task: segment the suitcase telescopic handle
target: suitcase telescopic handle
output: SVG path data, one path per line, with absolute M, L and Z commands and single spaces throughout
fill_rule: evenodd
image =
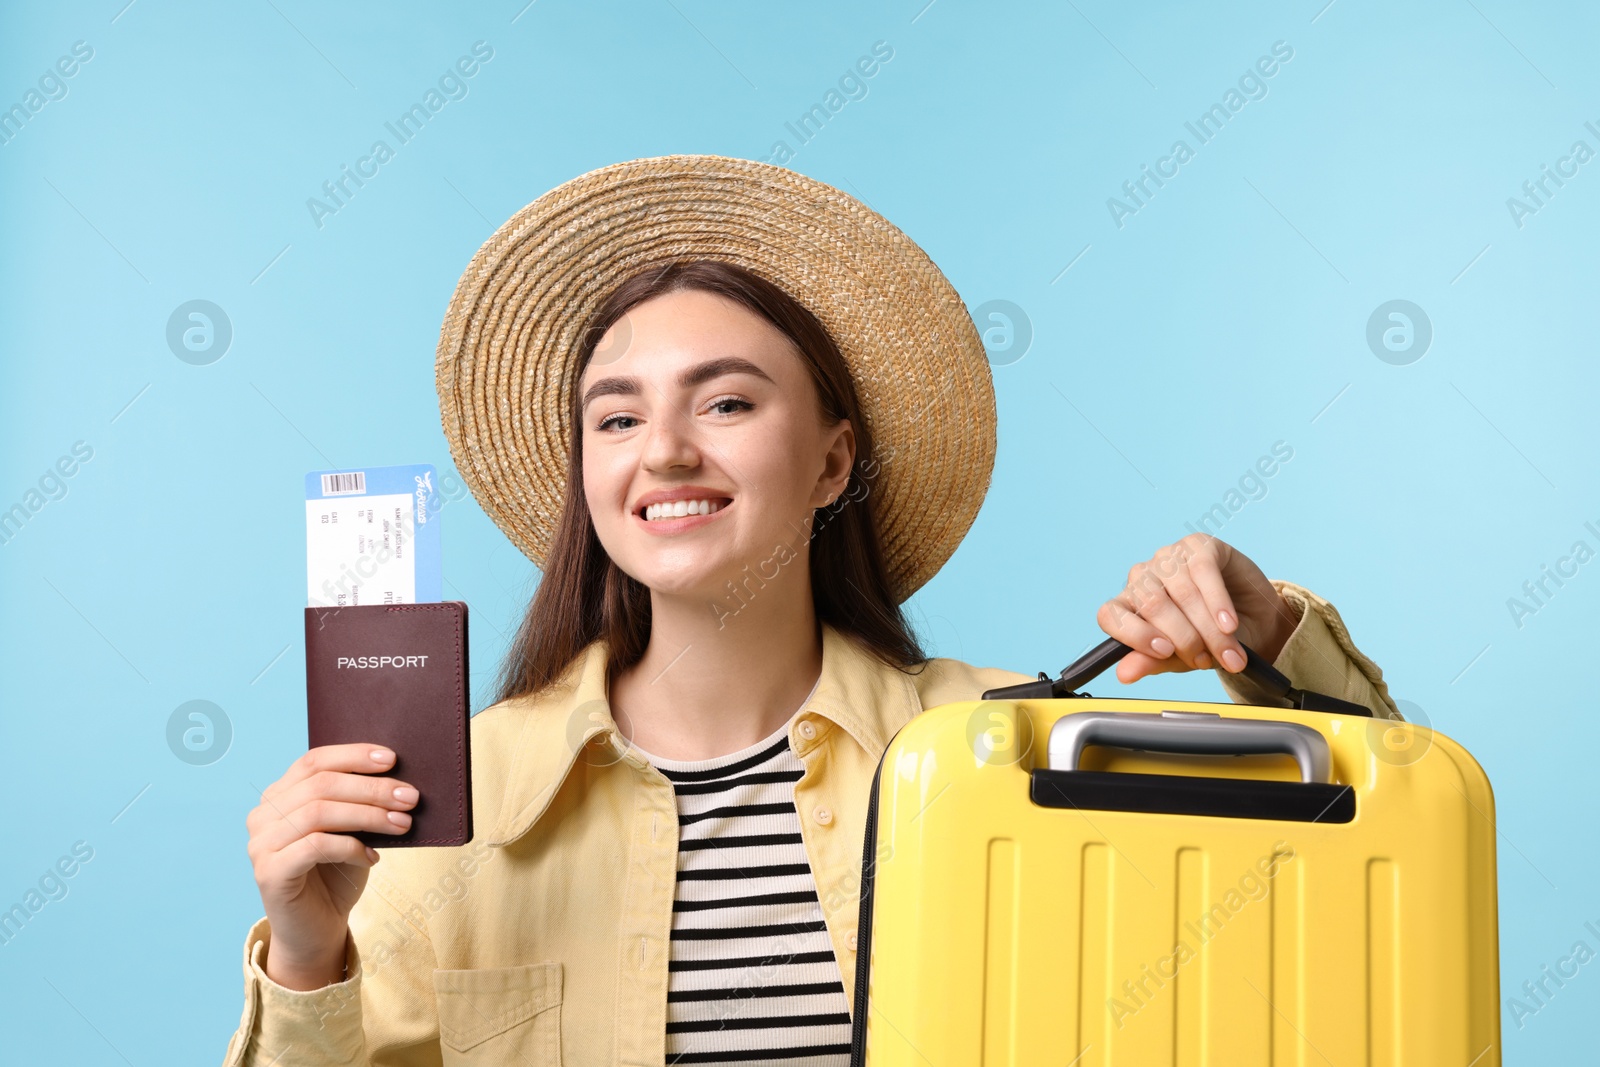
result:
M 1059 678 L 1052 680 L 1041 671 L 1036 681 L 986 690 L 980 697 L 984 700 L 1051 699 L 1082 695 L 1076 691 L 1134 650 L 1115 638 L 1108 638 L 1062 671 Z M 1373 717 L 1373 712 L 1365 706 L 1323 694 L 1296 688 L 1289 679 L 1248 646 L 1240 642 L 1246 656 L 1246 665 L 1241 673 L 1271 696 L 1288 700 L 1294 709 Z
M 1321 733 L 1305 725 L 1281 721 L 1225 718 L 1215 713 L 1165 711 L 1158 714 L 1101 712 L 1072 713 L 1061 717 L 1052 727 L 1048 742 L 1048 765 L 1051 770 L 1076 770 L 1085 747 L 1096 745 L 1179 754 L 1216 755 L 1287 754 L 1297 761 L 1303 783 L 1327 783 L 1331 781 L 1331 758 L 1328 743 Z

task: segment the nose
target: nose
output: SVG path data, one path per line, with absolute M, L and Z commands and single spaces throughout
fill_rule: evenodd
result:
M 661 471 L 680 468 L 694 468 L 700 464 L 700 453 L 697 430 L 691 419 L 669 404 L 664 404 L 660 416 L 653 420 L 647 430 L 647 439 L 642 458 L 643 467 L 651 471 Z

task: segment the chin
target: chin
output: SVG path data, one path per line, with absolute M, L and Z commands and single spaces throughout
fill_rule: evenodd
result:
M 684 599 L 716 600 L 725 594 L 728 578 L 721 567 L 697 565 L 689 568 L 676 568 L 646 567 L 642 568 L 622 567 L 624 571 L 656 594 Z

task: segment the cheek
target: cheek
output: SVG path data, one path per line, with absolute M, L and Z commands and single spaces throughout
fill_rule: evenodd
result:
M 726 458 L 741 480 L 748 483 L 763 497 L 775 504 L 795 496 L 804 496 L 809 487 L 804 484 L 817 442 L 791 425 L 776 422 L 766 427 L 741 436 L 726 447 Z
M 610 521 L 626 491 L 628 467 L 619 451 L 590 447 L 586 444 L 583 465 L 583 486 L 586 499 L 597 521 Z

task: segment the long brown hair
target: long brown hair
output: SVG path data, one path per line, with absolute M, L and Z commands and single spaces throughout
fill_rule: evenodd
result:
M 577 655 L 597 637 L 607 639 L 612 672 L 637 664 L 646 650 L 651 626 L 650 589 L 623 572 L 604 550 L 595 531 L 583 487 L 581 402 L 577 385 L 603 334 L 630 309 L 652 297 L 677 291 L 700 290 L 724 296 L 762 316 L 795 343 L 816 387 L 824 426 L 848 417 L 855 435 L 856 457 L 846 488 L 823 515 L 815 516 L 809 552 L 813 604 L 817 618 L 852 636 L 885 663 L 903 670 L 927 659 L 891 590 L 874 509 L 873 483 L 879 469 L 869 428 L 862 416 L 849 370 L 835 342 L 816 317 L 777 285 L 739 266 L 715 260 L 687 260 L 649 266 L 625 279 L 599 307 L 585 329 L 573 375 L 569 413 L 571 428 L 566 495 L 542 578 L 501 669 L 495 702 L 540 692 L 555 682 Z

